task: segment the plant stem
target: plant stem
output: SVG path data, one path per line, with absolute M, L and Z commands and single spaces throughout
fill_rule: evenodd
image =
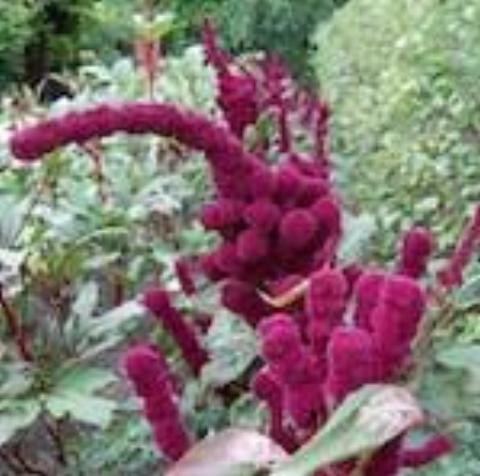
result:
M 55 446 L 57 455 L 57 460 L 62 466 L 66 467 L 68 462 L 64 443 L 61 431 L 61 422 L 53 421 L 51 424 L 46 417 L 45 420 L 45 426 L 50 437 Z
M 102 163 L 102 157 L 101 152 L 97 144 L 83 144 L 82 149 L 89 155 L 92 160 L 93 164 L 93 178 L 97 185 L 98 189 L 98 193 L 101 203 L 104 204 L 107 202 L 108 198 L 105 187 L 105 177 L 103 172 Z
M 13 337 L 18 353 L 23 360 L 30 362 L 34 359 L 27 343 L 27 337 L 23 328 L 22 327 L 22 320 L 15 310 L 7 300 L 3 292 L 2 286 L 0 284 L 0 308 L 2 309 L 10 335 Z
M 22 453 L 21 444 L 22 443 L 18 443 L 13 449 L 13 451 L 15 458 L 21 466 L 24 471 L 29 475 L 34 476 L 50 476 L 47 471 L 43 469 L 35 467 L 26 459 Z

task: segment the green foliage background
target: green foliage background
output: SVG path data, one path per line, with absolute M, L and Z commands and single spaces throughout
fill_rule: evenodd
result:
M 349 197 L 363 209 L 373 211 L 378 218 L 383 245 L 379 252 L 384 255 L 393 248 L 391 242 L 398 229 L 408 227 L 412 221 L 431 225 L 439 238 L 440 249 L 451 243 L 466 214 L 470 212 L 469 204 L 480 197 L 480 91 L 477 84 L 480 71 L 480 2 L 476 0 L 353 0 L 335 14 L 331 22 L 321 25 L 314 38 L 315 50 L 312 61 L 323 93 L 330 102 L 333 113 L 332 129 L 333 133 L 332 146 L 347 185 L 345 190 Z

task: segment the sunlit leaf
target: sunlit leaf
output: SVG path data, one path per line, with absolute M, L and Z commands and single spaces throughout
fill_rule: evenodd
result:
M 423 416 L 418 404 L 409 392 L 403 388 L 391 385 L 368 385 L 348 397 L 333 414 L 327 422 L 314 437 L 289 458 L 287 462 L 279 465 L 273 472 L 271 476 L 307 476 L 316 470 L 336 462 L 344 461 L 350 458 L 380 447 L 387 442 L 422 422 Z
M 167 472 L 166 476 L 254 476 L 259 469 L 271 467 L 273 463 L 285 460 L 286 454 L 284 450 L 268 438 L 254 431 L 238 429 L 228 429 L 212 437 L 207 438 L 194 446 L 184 457 Z

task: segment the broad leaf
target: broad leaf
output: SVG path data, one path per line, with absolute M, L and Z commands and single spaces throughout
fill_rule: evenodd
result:
M 40 405 L 34 399 L 27 399 L 23 400 L 3 400 L 0 405 L 0 446 L 7 442 L 19 431 L 29 426 L 33 423 L 40 413 L 41 409 Z
M 480 345 L 457 345 L 442 350 L 436 354 L 435 361 L 428 369 L 423 380 L 421 390 L 421 397 L 431 411 L 459 420 L 470 417 L 477 418 L 479 414 L 480 402 Z
M 98 302 L 99 295 L 99 291 L 98 286 L 95 282 L 89 281 L 83 285 L 79 292 L 75 301 L 72 306 L 72 309 L 75 314 L 81 318 L 85 318 L 90 317 L 93 313 Z
M 208 364 L 203 368 L 202 375 L 202 380 L 207 383 L 217 386 L 221 386 L 234 380 L 240 376 L 248 367 L 256 356 L 256 342 L 255 335 L 251 328 L 240 319 L 229 313 L 218 313 L 210 329 L 206 339 L 206 343 L 210 352 L 211 358 Z
M 268 438 L 254 431 L 238 429 L 228 429 L 212 437 L 207 438 L 196 445 L 176 464 L 167 472 L 166 476 L 254 476 L 259 470 L 271 467 L 273 463 L 285 460 L 287 456 L 284 450 Z
M 69 416 L 78 421 L 98 427 L 105 428 L 111 423 L 115 409 L 117 408 L 117 404 L 110 400 L 103 398 L 84 394 L 77 392 L 59 389 L 58 391 L 50 395 L 46 398 L 45 405 L 54 417 L 59 418 Z
M 115 375 L 110 371 L 103 369 L 91 367 L 73 366 L 72 367 L 62 370 L 59 375 L 56 386 L 60 391 L 64 390 L 69 392 L 71 391 L 80 393 L 84 395 L 91 394 L 99 390 L 116 381 Z
M 29 389 L 33 381 L 33 377 L 28 366 L 26 364 L 19 362 L 14 362 L 10 363 L 7 363 L 0 365 L 0 398 L 14 397 L 23 394 Z
M 272 476 L 309 476 L 313 471 L 337 462 L 344 461 L 379 447 L 416 425 L 422 422 L 423 416 L 415 400 L 407 390 L 391 385 L 368 385 L 347 398 L 315 436 L 297 452 L 285 463 L 280 465 L 273 471 Z

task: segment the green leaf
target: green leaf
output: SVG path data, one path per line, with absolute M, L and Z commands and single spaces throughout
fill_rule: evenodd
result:
M 284 450 L 268 438 L 252 430 L 230 428 L 204 440 L 198 443 L 167 472 L 166 476 L 254 476 L 259 470 L 268 468 L 272 463 L 285 460 L 286 454 Z
M 23 363 L 15 362 L 0 365 L 0 398 L 5 398 L 14 397 L 25 393 L 31 386 L 33 382 L 33 376 L 28 366 Z
M 414 399 L 408 391 L 402 388 L 391 385 L 368 385 L 348 397 L 334 413 L 327 422 L 313 438 L 298 451 L 291 456 L 287 462 L 280 465 L 272 472 L 272 476 L 308 476 L 314 471 L 334 463 L 344 461 L 350 458 L 380 447 L 400 434 L 421 422 L 423 418 L 422 413 Z
M 32 399 L 20 400 L 2 400 L 0 404 L 0 446 L 7 442 L 19 431 L 31 425 L 40 414 L 41 408 L 38 402 Z
M 456 345 L 440 351 L 436 354 L 436 361 L 450 368 L 463 369 L 473 371 L 478 371 L 480 368 L 480 345 Z
M 90 329 L 91 334 L 98 337 L 115 330 L 132 320 L 137 318 L 145 313 L 144 305 L 143 306 L 135 300 L 125 302 L 121 305 L 94 319 Z
M 339 259 L 344 263 L 350 263 L 361 259 L 364 255 L 376 230 L 375 218 L 369 214 L 363 214 L 359 216 L 346 215 L 344 222 L 344 232 L 342 241 L 340 245 L 339 254 Z
M 256 347 L 256 340 L 254 332 L 244 321 L 229 313 L 222 313 L 217 314 L 206 338 L 206 345 L 210 352 L 211 358 L 202 370 L 202 382 L 217 386 L 221 386 L 238 378 L 249 366 L 257 354 Z
M 78 421 L 98 427 L 105 428 L 111 423 L 115 409 L 117 408 L 117 404 L 110 400 L 104 398 L 78 393 L 73 391 L 57 389 L 59 390 L 46 398 L 45 405 L 54 417 L 59 418 L 69 416 Z
M 93 313 L 97 305 L 99 296 L 99 291 L 98 286 L 95 282 L 91 281 L 84 284 L 80 290 L 75 301 L 72 306 L 72 310 L 78 317 L 82 318 L 86 318 L 90 317 Z
M 477 304 L 480 302 L 480 274 L 471 277 L 466 281 L 456 294 L 456 300 L 461 308 L 465 309 Z
M 61 391 L 64 390 L 70 392 L 77 392 L 83 395 L 89 395 L 109 385 L 117 380 L 116 376 L 111 371 L 99 368 L 91 367 L 84 367 L 76 365 L 77 366 L 70 367 L 59 372 L 59 377 L 56 384 L 56 388 Z

